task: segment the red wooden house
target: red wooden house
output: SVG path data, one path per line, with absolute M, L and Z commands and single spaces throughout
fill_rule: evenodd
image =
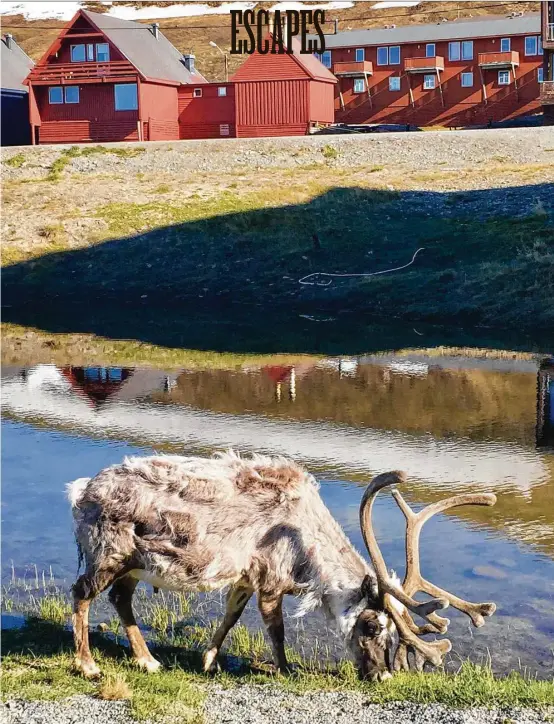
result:
M 543 69 L 544 81 L 541 86 L 541 92 L 540 99 L 542 104 L 545 124 L 554 125 L 554 1 L 550 0 L 547 2 L 543 2 L 541 6 L 541 16 L 542 20 L 541 24 L 544 53 Z
M 505 120 L 539 112 L 539 89 L 543 79 L 540 28 L 540 13 L 523 15 L 482 17 L 424 25 L 396 26 L 381 29 L 355 30 L 326 36 L 326 50 L 321 59 L 339 80 L 335 102 L 336 121 L 353 124 L 374 123 L 389 123 L 423 125 L 469 125 Z
M 242 64 L 232 78 L 235 85 L 236 123 L 236 136 L 243 137 L 305 135 L 316 124 L 330 124 L 334 122 L 334 90 L 337 79 L 313 54 L 301 54 L 299 41 L 293 37 L 291 54 L 262 54 L 255 52 Z
M 187 84 L 201 85 L 207 82 L 195 69 L 193 56 L 183 56 L 163 35 L 155 24 L 150 26 L 80 9 L 27 77 L 30 102 L 30 119 L 33 130 L 33 143 L 60 143 L 94 141 L 143 140 L 170 140 L 179 138 L 178 115 L 178 88 Z

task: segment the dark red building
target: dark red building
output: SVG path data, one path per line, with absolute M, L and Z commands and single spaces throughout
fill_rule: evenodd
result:
M 155 24 L 150 26 L 80 9 L 25 80 L 29 87 L 30 115 L 34 143 L 66 143 L 91 141 L 146 140 L 170 140 L 179 138 L 178 109 L 178 89 L 187 84 L 201 85 L 207 82 L 195 69 L 193 56 L 183 56 L 163 35 Z
M 543 45 L 544 49 L 544 65 L 543 69 L 544 81 L 541 86 L 540 93 L 540 99 L 543 109 L 545 124 L 554 125 L 554 1 L 550 0 L 547 2 L 543 2 L 541 7 L 542 13 L 542 20 L 541 24 Z
M 381 123 L 460 126 L 506 120 L 536 113 L 540 110 L 539 87 L 543 79 L 543 51 L 541 41 L 540 13 L 523 15 L 482 17 L 429 24 L 343 32 L 326 36 L 326 49 L 321 59 L 339 80 L 335 102 L 335 121 L 352 124 Z

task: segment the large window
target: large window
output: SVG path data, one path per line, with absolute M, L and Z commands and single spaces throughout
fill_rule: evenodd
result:
M 509 38 L 502 38 L 500 41 L 500 52 L 510 52 L 511 48 L 511 39 Z
M 425 52 L 426 57 L 434 57 L 436 54 L 436 48 L 435 43 L 429 43 L 427 44 L 426 45 L 426 54 Z
M 49 87 L 49 104 L 63 104 L 64 101 L 63 96 L 63 86 L 57 86 L 55 87 Z
M 138 99 L 137 84 L 132 84 L 117 84 L 114 86 L 115 98 L 115 110 L 118 111 L 138 110 Z
M 49 104 L 78 104 L 80 100 L 79 86 L 55 86 L 48 89 L 49 95 Z
M 396 65 L 400 65 L 400 46 L 391 46 L 389 49 L 389 64 Z
M 498 84 L 501 85 L 509 85 L 510 83 L 510 71 L 508 70 L 503 70 L 498 72 Z
M 357 48 L 355 51 L 355 61 L 358 62 L 363 62 L 365 59 L 365 49 L 363 48 Z
M 97 62 L 106 62 L 110 60 L 109 49 L 109 45 L 106 43 L 100 43 L 96 45 L 96 58 Z
M 388 65 L 388 47 L 377 47 L 377 65 Z
M 72 45 L 70 48 L 70 52 L 71 62 L 85 62 L 86 58 L 86 47 L 83 43 L 79 45 Z
M 525 38 L 525 55 L 530 56 L 539 54 L 539 40 L 538 36 L 529 36 Z
M 354 87 L 353 89 L 354 93 L 363 93 L 365 89 L 365 82 L 363 78 L 357 78 L 355 79 L 354 80 Z
M 430 90 L 435 88 L 436 80 L 436 76 L 432 74 L 425 74 L 424 77 L 423 88 L 426 90 Z
M 389 79 L 389 91 L 400 91 L 401 89 L 401 80 L 399 76 L 390 76 Z
M 471 72 L 464 72 L 462 73 L 461 74 L 461 86 L 464 87 L 473 87 L 473 73 Z
M 449 42 L 448 48 L 449 52 L 449 61 L 459 61 L 461 58 L 461 45 L 459 41 L 455 41 L 453 42 Z
M 473 59 L 473 41 L 463 41 L 461 44 L 462 60 L 469 60 Z

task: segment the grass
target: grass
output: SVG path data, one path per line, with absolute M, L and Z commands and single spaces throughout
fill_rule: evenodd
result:
M 336 148 L 332 146 L 327 144 L 321 150 L 323 157 L 327 160 L 334 160 L 338 158 L 340 154 Z
M 406 701 L 423 704 L 440 703 L 457 708 L 473 706 L 496 707 L 548 707 L 554 705 L 554 687 L 552 682 L 540 681 L 515 673 L 503 678 L 494 677 L 489 665 L 481 666 L 465 661 L 454 675 L 441 670 L 431 673 L 397 673 L 389 683 L 377 684 L 359 681 L 352 664 L 343 661 L 331 670 L 299 660 L 297 671 L 291 677 L 277 676 L 259 659 L 267 653 L 262 635 L 248 633 L 241 625 L 233 632 L 229 652 L 241 658 L 239 667 L 222 664 L 227 671 L 209 679 L 201 673 L 199 647 L 205 645 L 208 637 L 180 640 L 180 646 L 158 645 L 150 648 L 165 667 L 154 675 L 137 670 L 121 648 L 110 637 L 96 632 L 91 635 L 93 654 L 104 673 L 99 681 L 87 681 L 74 673 L 72 667 L 72 638 L 70 632 L 50 621 L 28 620 L 23 628 L 3 631 L 3 699 L 62 699 L 75 694 L 87 694 L 110 700 L 128 700 L 133 715 L 139 719 L 156 719 L 178 714 L 181 721 L 198 724 L 202 721 L 202 709 L 212 681 L 226 687 L 251 684 L 277 686 L 298 695 L 312 691 L 358 691 L 368 703 Z
M 3 163 L 7 166 L 18 169 L 22 167 L 25 162 L 26 158 L 24 154 L 20 152 L 9 158 L 4 160 Z
M 68 149 L 64 149 L 56 160 L 51 165 L 46 176 L 46 180 L 52 182 L 58 182 L 62 177 L 64 170 L 70 163 L 72 159 L 79 157 L 87 157 L 100 154 L 109 154 L 114 155 L 120 158 L 131 158 L 140 155 L 146 150 L 142 147 L 108 147 L 97 145 L 95 146 L 73 146 Z

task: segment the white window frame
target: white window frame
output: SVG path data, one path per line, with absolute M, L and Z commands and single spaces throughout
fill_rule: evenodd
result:
M 193 97 L 197 98 L 202 97 L 203 93 L 202 89 L 200 88 L 194 88 L 193 93 Z
M 217 93 L 218 97 L 226 97 L 227 95 L 227 87 L 225 86 L 219 86 L 217 90 Z
M 539 54 L 539 47 L 538 36 L 526 36 L 524 42 L 524 56 L 535 56 Z M 528 52 L 528 41 L 534 41 L 534 52 Z
M 498 85 L 510 85 L 511 81 L 510 75 L 510 71 L 508 70 L 499 70 L 498 73 Z M 502 78 L 506 77 L 508 81 L 501 80 L 501 76 Z
M 436 44 L 434 43 L 427 43 L 425 47 L 425 57 L 435 57 L 436 55 Z M 428 52 L 431 50 L 432 48 L 432 52 Z
M 86 45 L 86 58 L 87 62 L 90 62 L 95 60 L 95 56 L 94 45 L 93 43 L 90 43 Z
M 356 48 L 355 51 L 355 62 L 361 62 L 365 61 L 365 48 Z
M 388 50 L 389 52 L 389 65 L 400 65 L 401 61 L 401 49 L 399 45 L 395 46 L 389 46 Z M 397 61 L 393 61 L 391 57 L 391 51 L 393 51 L 394 50 L 398 50 L 398 59 Z
M 131 111 L 138 110 L 138 87 L 137 83 L 124 83 L 120 84 L 114 84 L 114 105 L 115 111 Z M 123 87 L 125 88 L 130 86 L 134 86 L 136 93 L 136 107 L 126 107 L 124 108 L 118 107 L 118 102 L 117 89 Z
M 79 104 L 80 102 L 80 93 L 79 86 L 75 86 L 69 85 L 70 86 L 65 86 L 65 88 L 64 99 L 66 104 Z M 77 100 L 68 100 L 68 90 L 70 90 L 73 89 L 77 91 Z
M 97 43 L 96 46 L 96 58 L 97 62 L 109 62 L 110 60 L 110 52 L 109 43 Z M 104 60 L 100 60 L 99 57 L 99 48 L 105 46 L 107 50 L 107 58 Z
M 448 45 L 448 57 L 449 61 L 453 62 L 457 62 L 461 60 L 461 45 L 460 41 L 451 41 Z M 456 48 L 457 52 L 453 53 Z M 458 57 L 453 57 L 456 56 Z
M 468 88 L 473 87 L 474 83 L 474 77 L 473 72 L 462 72 L 461 75 L 461 87 Z M 469 76 L 470 82 L 465 82 L 465 81 Z
M 389 63 L 389 48 L 386 46 L 381 46 L 377 48 L 376 60 L 377 58 L 377 65 L 381 66 L 390 64 Z M 382 54 L 383 52 L 384 51 L 386 58 L 385 62 L 380 61 L 379 57 L 380 53 Z
M 423 81 L 423 90 L 434 90 L 436 87 L 436 76 L 433 74 L 424 74 Z
M 75 63 L 80 62 L 86 62 L 87 56 L 87 51 L 86 44 L 82 43 L 81 44 L 77 44 L 73 45 L 70 46 L 70 59 L 72 63 L 75 62 Z M 83 50 L 83 58 L 81 59 L 75 60 L 73 57 L 74 49 L 76 49 L 77 48 L 82 48 Z
M 354 79 L 353 88 L 353 93 L 357 94 L 364 93 L 366 89 L 365 84 L 365 80 L 362 78 L 356 78 Z M 359 84 L 361 84 L 361 89 L 359 89 Z M 358 85 L 358 90 L 357 88 Z
M 542 66 L 537 68 L 537 79 L 538 83 L 543 83 L 544 81 L 544 66 L 543 68 Z
M 389 91 L 393 92 L 397 92 L 401 90 L 401 80 L 400 76 L 389 76 L 388 80 L 389 82 Z M 393 82 L 396 87 L 392 87 Z
M 500 52 L 510 52 L 511 50 L 511 38 L 507 37 L 500 39 Z M 507 47 L 503 47 L 506 46 L 507 44 Z
M 461 60 L 472 60 L 474 56 L 474 45 L 473 40 L 466 40 L 461 42 Z M 470 53 L 466 52 L 469 48 Z
M 63 86 L 53 86 L 48 88 L 48 92 L 49 104 L 52 105 L 56 105 L 63 104 L 64 102 L 64 97 Z M 61 100 L 52 100 L 52 91 L 53 91 L 58 89 L 61 93 Z

